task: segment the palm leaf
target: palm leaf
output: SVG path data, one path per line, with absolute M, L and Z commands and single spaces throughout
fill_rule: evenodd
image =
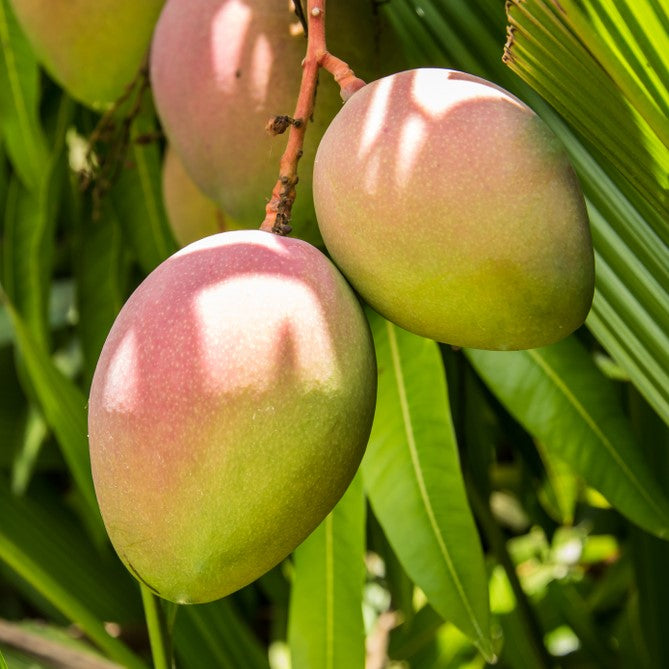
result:
M 669 9 L 666 3 L 647 0 L 627 0 L 615 3 L 604 0 L 547 2 L 531 0 L 508 2 L 509 35 L 504 61 L 558 110 L 592 150 L 589 157 L 572 137 L 567 144 L 588 194 L 597 261 L 597 290 L 588 326 L 629 375 L 631 380 L 663 419 L 669 424 L 669 294 L 666 287 L 669 264 L 669 121 L 667 117 L 669 55 Z

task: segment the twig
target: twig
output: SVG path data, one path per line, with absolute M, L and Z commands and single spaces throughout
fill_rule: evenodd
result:
M 297 165 L 303 151 L 304 138 L 308 120 L 312 117 L 319 70 L 320 66 L 332 74 L 340 86 L 343 99 L 347 99 L 357 90 L 366 84 L 357 78 L 349 66 L 343 61 L 327 52 L 325 32 L 326 0 L 307 0 L 308 39 L 306 55 L 302 64 L 302 78 L 295 111 L 292 117 L 283 116 L 270 119 L 268 127 L 288 127 L 288 142 L 279 164 L 279 175 L 266 208 L 266 216 L 260 227 L 264 230 L 273 232 L 280 235 L 288 235 L 292 229 L 290 225 L 292 206 L 296 196 L 296 186 L 298 182 Z
M 127 154 L 131 144 L 131 134 L 132 124 L 140 113 L 145 96 L 150 86 L 149 79 L 148 56 L 147 56 L 133 79 L 126 87 L 122 94 L 102 116 L 88 139 L 88 147 L 86 155 L 86 168 L 79 173 L 81 191 L 85 191 L 92 186 L 93 210 L 93 217 L 97 218 L 102 200 L 118 177 L 125 163 Z M 139 136 L 136 141 L 140 144 L 147 144 L 160 138 L 159 134 Z M 107 153 L 100 151 L 102 146 L 107 147 Z

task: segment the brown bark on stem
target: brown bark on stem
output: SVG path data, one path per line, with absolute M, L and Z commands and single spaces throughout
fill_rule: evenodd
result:
M 321 66 L 333 75 L 340 86 L 343 100 L 348 99 L 355 91 L 364 86 L 364 82 L 356 77 L 350 67 L 343 61 L 328 53 L 325 34 L 326 0 L 307 0 L 308 39 L 306 55 L 302 64 L 302 78 L 296 106 L 288 132 L 288 143 L 279 163 L 279 175 L 266 208 L 266 216 L 259 229 L 286 236 L 291 230 L 290 222 L 292 205 L 296 197 L 297 165 L 301 156 L 306 129 L 313 112 L 319 70 Z M 268 125 L 272 125 L 272 119 Z

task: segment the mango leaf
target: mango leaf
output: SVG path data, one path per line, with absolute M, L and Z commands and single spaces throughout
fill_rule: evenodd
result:
M 9 346 L 0 346 L 0 377 L 3 381 L 0 385 L 0 469 L 11 466 L 14 455 L 22 442 L 27 410 L 25 398 L 19 388 L 15 367 L 13 352 Z M 0 314 L 5 314 L 4 310 L 0 306 Z
M 77 293 L 77 305 L 79 316 L 77 327 L 81 342 L 84 359 L 84 375 L 86 386 L 90 383 L 100 352 L 115 318 L 123 304 L 126 297 L 126 290 L 128 263 L 124 252 L 121 228 L 112 207 L 103 201 L 99 219 L 81 224 L 77 238 L 77 255 L 75 262 Z
M 504 352 L 467 350 L 466 354 L 478 373 L 512 414 L 546 449 L 565 461 L 591 485 L 601 492 L 619 511 L 643 528 L 663 538 L 669 538 L 669 504 L 641 454 L 613 383 L 600 372 L 584 347 L 573 336 L 551 346 L 527 351 Z
M 662 541 L 636 528 L 632 528 L 630 549 L 639 603 L 638 613 L 640 636 L 646 651 L 644 655 L 652 659 L 648 665 L 665 666 L 669 661 L 669 646 L 666 639 L 667 619 L 669 612 L 666 605 L 669 597 L 669 573 L 666 568 L 669 563 L 669 543 Z M 669 428 L 653 412 L 646 402 L 637 393 L 631 392 L 630 399 L 632 422 L 639 441 L 651 464 L 667 488 L 666 483 L 669 479 Z
M 452 622 L 473 640 L 488 659 L 493 656 L 489 630 L 489 612 L 485 570 L 480 543 L 468 504 L 459 464 L 456 442 L 449 410 L 445 377 L 437 344 L 402 330 L 374 313 L 369 312 L 376 347 L 379 381 L 377 409 L 369 445 L 362 464 L 364 484 L 374 512 L 406 572 L 425 593 L 432 606 L 446 619 Z
M 92 482 L 88 451 L 86 406 L 87 400 L 79 388 L 58 369 L 44 349 L 39 345 L 16 310 L 5 296 L 4 305 L 10 317 L 14 331 L 16 344 L 22 355 L 27 372 L 47 421 L 55 433 L 75 482 L 86 503 L 91 522 L 101 526 L 101 520 Z M 0 290 L 0 299 L 4 295 Z
M 14 16 L 8 0 L 0 0 L 0 129 L 3 133 L 9 156 L 25 187 L 31 190 L 36 190 L 41 182 L 48 155 L 46 140 L 40 125 L 38 114 L 40 73 L 35 57 Z
M 225 598 L 210 604 L 182 607 L 178 611 L 174 628 L 174 644 L 180 667 L 187 669 L 198 669 L 202 667 L 215 667 L 219 669 L 269 669 L 269 663 L 261 646 L 245 622 L 237 611 L 231 598 Z
M 572 525 L 580 487 L 578 477 L 574 475 L 573 471 L 569 465 L 552 451 L 543 447 L 542 443 L 537 441 L 536 446 L 546 471 L 546 478 L 538 492 L 539 499 L 549 514 L 558 522 L 563 525 Z
M 0 515 L 3 520 L 0 529 L 0 559 L 34 588 L 69 619 L 78 624 L 93 641 L 112 658 L 126 666 L 138 669 L 145 666 L 124 644 L 109 635 L 103 626 L 103 620 L 124 619 L 136 606 L 129 599 L 125 576 L 119 565 L 112 569 L 109 560 L 102 561 L 83 534 L 77 532 L 63 516 L 61 508 L 52 504 L 41 506 L 32 501 L 16 498 L 8 493 L 0 485 Z M 101 582 L 99 568 L 104 564 L 105 581 Z
M 147 274 L 176 250 L 176 245 L 169 228 L 162 197 L 161 172 L 161 160 L 157 143 L 139 144 L 134 141 L 143 133 L 155 133 L 155 118 L 146 110 L 134 122 L 131 134 L 132 145 L 129 157 L 129 166 L 123 169 L 112 189 L 111 194 L 115 210 L 122 227 L 143 270 Z
M 365 639 L 362 612 L 362 601 L 365 572 L 364 556 L 365 548 L 365 502 L 361 478 L 359 474 L 335 508 L 318 527 L 294 552 L 294 566 L 289 618 L 289 638 L 293 669 L 308 669 L 312 667 L 327 669 L 365 669 Z
M 35 466 L 37 458 L 48 435 L 48 430 L 42 415 L 36 407 L 30 405 L 25 421 L 22 442 L 14 457 L 12 471 L 11 489 L 14 494 L 21 495 L 26 493 Z
M 50 260 L 46 257 L 49 248 L 53 249 L 53 243 L 42 245 L 53 231 L 54 218 L 48 221 L 41 197 L 37 197 L 23 186 L 17 177 L 10 182 L 5 215 L 3 254 L 3 286 L 42 348 L 47 348 L 47 318 L 50 271 Z

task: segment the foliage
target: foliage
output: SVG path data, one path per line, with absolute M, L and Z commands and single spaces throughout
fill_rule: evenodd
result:
M 0 667 L 51 667 L 64 658 L 92 667 L 167 667 L 173 649 L 178 667 L 288 667 L 347 668 L 367 666 L 482 667 L 496 656 L 501 667 L 669 667 L 666 619 L 669 518 L 669 230 L 667 226 L 669 178 L 669 4 L 664 0 L 517 0 L 504 4 L 499 0 L 390 0 L 378 6 L 381 27 L 393 34 L 401 67 L 432 65 L 461 68 L 494 80 L 529 103 L 564 140 L 587 196 L 597 263 L 596 297 L 585 327 L 558 345 L 525 352 L 456 351 L 402 331 L 369 311 L 379 366 L 378 413 L 360 474 L 333 513 L 285 562 L 242 591 L 213 604 L 179 608 L 159 602 L 126 573 L 108 544 L 93 494 L 86 440 L 86 398 L 95 362 L 114 317 L 134 286 L 175 248 L 160 195 L 161 143 L 151 140 L 158 123 L 146 98 L 131 129 L 126 164 L 104 189 L 81 191 L 82 173 L 113 163 L 122 132 L 96 144 L 95 156 L 86 155 L 85 144 L 101 117 L 77 104 L 41 71 L 5 0 L 0 0 L 0 282 Z

